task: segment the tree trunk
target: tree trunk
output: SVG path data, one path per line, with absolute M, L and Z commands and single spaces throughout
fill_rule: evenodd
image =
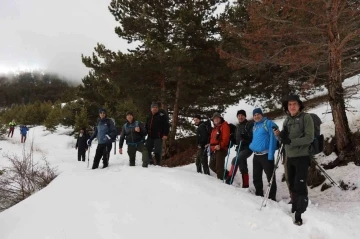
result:
M 178 80 L 177 85 L 175 98 L 174 107 L 172 118 L 171 134 L 170 139 L 170 145 L 172 145 L 175 140 L 176 133 L 178 122 L 179 107 L 179 103 L 181 88 L 181 84 L 182 84 L 181 80 Z
M 162 75 L 161 78 L 161 83 L 160 81 L 161 87 L 161 108 L 165 110 L 166 111 L 167 111 L 166 96 L 166 90 L 165 79 L 166 79 L 165 75 Z
M 338 30 L 337 22 L 339 6 L 338 5 L 339 1 L 335 0 L 334 1 L 330 1 L 327 10 L 327 14 L 329 22 L 328 24 L 329 52 L 329 78 L 327 86 L 329 93 L 329 101 L 332 111 L 333 119 L 335 126 L 336 147 L 339 152 L 345 151 L 350 152 L 352 149 L 351 139 L 351 135 L 346 113 L 344 97 L 344 90 L 342 84 L 342 79 L 341 75 L 342 71 L 341 66 L 341 49 L 339 49 L 340 43 L 340 38 Z

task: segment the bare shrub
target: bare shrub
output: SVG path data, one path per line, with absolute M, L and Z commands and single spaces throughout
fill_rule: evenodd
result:
M 57 176 L 57 169 L 51 167 L 44 156 L 39 162 L 34 162 L 33 156 L 34 150 L 33 143 L 31 143 L 30 149 L 27 153 L 24 146 L 21 157 L 15 154 L 11 155 L 5 154 L 4 158 L 9 159 L 10 165 L 3 168 L 2 173 L 0 176 L 0 212 L 16 204 L 45 187 Z

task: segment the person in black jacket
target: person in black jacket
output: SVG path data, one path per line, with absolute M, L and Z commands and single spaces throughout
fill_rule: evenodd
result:
M 237 112 L 237 116 L 239 124 L 237 124 L 235 133 L 236 139 L 236 143 L 237 147 L 235 149 L 237 153 L 236 157 L 233 158 L 231 168 L 227 173 L 226 178 L 226 183 L 231 184 L 233 179 L 236 174 L 238 166 L 243 177 L 242 178 L 243 183 L 242 186 L 244 188 L 249 188 L 249 178 L 248 171 L 247 160 L 253 152 L 248 148 L 252 140 L 252 135 L 254 123 L 253 121 L 248 121 L 246 118 L 246 113 L 244 110 L 240 110 Z
M 82 128 L 79 133 L 79 135 L 77 139 L 76 145 L 75 147 L 77 151 L 78 149 L 78 161 L 85 161 L 85 154 L 88 149 L 87 141 L 89 138 L 89 136 L 86 131 L 86 128 Z
M 203 169 L 204 174 L 210 175 L 210 172 L 208 162 L 208 157 L 206 149 L 207 145 L 208 146 L 210 138 L 209 132 L 205 123 L 205 122 L 201 121 L 201 116 L 199 115 L 195 115 L 194 120 L 195 125 L 198 127 L 196 131 L 197 139 L 197 145 L 198 149 L 196 161 L 196 165 L 197 171 L 198 173 L 202 173 L 202 167 Z
M 151 115 L 147 119 L 146 124 L 146 128 L 148 135 L 146 143 L 146 147 L 148 152 L 149 162 L 151 165 L 153 162 L 151 155 L 152 150 L 154 149 L 155 157 L 157 165 L 161 165 L 162 150 L 163 140 L 167 139 L 169 132 L 169 124 L 168 119 L 166 114 L 162 112 L 159 112 L 159 107 L 157 103 L 151 103 Z
M 148 156 L 147 151 L 144 145 L 145 139 L 147 132 L 143 123 L 135 120 L 132 112 L 128 112 L 126 115 L 127 123 L 125 123 L 123 127 L 120 135 L 119 148 L 119 153 L 122 154 L 123 152 L 122 150 L 124 142 L 125 139 L 127 144 L 128 148 L 127 152 L 129 156 L 129 162 L 130 166 L 135 166 L 135 159 L 137 151 L 142 153 L 143 167 L 148 167 Z

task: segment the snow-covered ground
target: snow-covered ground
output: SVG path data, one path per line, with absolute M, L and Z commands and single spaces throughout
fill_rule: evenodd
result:
M 197 174 L 194 164 L 177 168 L 166 168 L 151 166 L 146 169 L 141 167 L 141 155 L 137 155 L 137 167 L 129 167 L 127 155 L 111 154 L 110 167 L 106 169 L 91 170 L 86 167 L 87 162 L 77 162 L 77 153 L 74 147 L 76 139 L 67 135 L 72 129 L 61 127 L 52 135 L 42 127 L 36 127 L 29 130 L 29 138 L 25 145 L 28 150 L 30 143 L 30 139 L 34 141 L 35 159 L 40 160 L 42 156 L 46 156 L 52 166 L 58 167 L 60 174 L 49 186 L 25 200 L 0 214 L 0 239 L 21 239 L 25 238 L 48 239 L 73 239 L 84 238 L 88 239 L 137 238 L 227 238 L 231 237 L 246 238 L 279 238 L 317 239 L 340 238 L 345 239 L 358 238 L 360 234 L 360 190 L 342 191 L 334 187 L 320 193 L 320 187 L 308 190 L 311 203 L 303 217 L 304 225 L 300 227 L 293 225 L 286 185 L 281 179 L 284 170 L 281 164 L 277 172 L 277 202 L 269 202 L 267 207 L 259 211 L 262 199 L 253 195 L 254 188 L 252 184 L 249 191 L 238 187 L 241 183 L 240 174 L 235 177 L 234 185 L 229 186 L 216 179 L 213 174 L 209 176 Z M 328 170 L 328 174 L 336 181 L 342 180 L 360 187 L 360 168 L 352 164 L 347 166 Z M 323 121 L 322 130 L 326 137 L 334 134 L 334 127 L 331 114 L 323 114 L 331 109 L 326 103 L 309 111 L 318 114 Z M 15 130 L 14 138 L 0 142 L 1 154 L 21 154 L 24 144 L 20 143 L 19 129 Z M 252 108 L 241 104 L 228 109 L 224 119 L 233 123 L 236 119 L 236 110 L 245 108 L 250 119 Z M 360 127 L 360 114 L 356 112 L 348 113 L 350 125 L 354 132 Z M 350 100 L 349 104 L 356 110 L 360 110 L 360 100 Z M 319 155 L 318 162 L 324 162 L 335 158 L 334 154 L 327 157 Z M 90 152 L 90 167 L 97 146 L 93 145 Z M 252 178 L 252 156 L 248 160 L 250 178 Z M 4 157 L 0 157 L 0 167 L 9 164 Z M 276 119 L 276 123 L 281 126 L 283 119 Z M 235 157 L 235 152 L 232 148 L 230 158 Z M 264 191 L 266 185 L 264 176 Z

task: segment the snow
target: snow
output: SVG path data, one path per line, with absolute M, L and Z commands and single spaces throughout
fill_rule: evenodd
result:
M 87 168 L 87 162 L 78 162 L 74 138 L 68 135 L 72 128 L 60 127 L 53 135 L 43 127 L 39 126 L 30 129 L 28 140 L 25 145 L 20 143 L 20 135 L 17 127 L 13 138 L 0 141 L 0 154 L 21 154 L 23 147 L 30 148 L 30 140 L 34 142 L 35 153 L 34 158 L 39 161 L 44 155 L 53 167 L 57 167 L 60 174 L 50 185 L 18 204 L 0 213 L 0 239 L 13 239 L 34 238 L 38 239 L 83 238 L 91 239 L 132 238 L 227 238 L 231 237 L 252 238 L 336 239 L 341 238 L 348 239 L 357 238 L 360 233 L 360 189 L 344 191 L 334 187 L 321 192 L 319 187 L 309 190 L 310 205 L 303 215 L 304 225 L 300 227 L 294 225 L 288 202 L 289 197 L 285 182 L 281 182 L 284 167 L 280 164 L 276 174 L 278 202 L 269 201 L 267 207 L 259 210 L 263 198 L 254 196 L 254 187 L 251 182 L 249 190 L 240 188 L 241 183 L 240 174 L 236 175 L 233 186 L 227 185 L 216 179 L 213 172 L 208 176 L 196 173 L 196 169 L 194 164 L 176 168 L 168 168 L 153 166 L 141 168 L 141 154 L 137 154 L 136 167 L 128 167 L 128 156 L 110 153 L 110 168 L 93 170 Z M 353 164 L 326 171 L 337 183 L 341 180 L 360 188 L 360 169 Z M 321 129 L 328 138 L 335 133 L 331 114 L 323 114 L 330 109 L 326 103 L 308 111 L 317 113 L 324 122 Z M 242 104 L 228 108 L 225 118 L 228 122 L 236 122 L 236 111 L 242 108 L 251 116 L 252 106 Z M 360 125 L 358 112 L 348 112 L 350 127 L 356 132 Z M 326 157 L 320 154 L 317 160 L 321 164 L 335 159 L 335 154 Z M 359 100 L 354 99 L 349 101 L 354 110 L 360 111 Z M 248 160 L 250 180 L 252 182 L 252 156 Z M 95 142 L 90 151 L 90 168 L 96 147 Z M 9 165 L 5 157 L 0 157 L 0 167 Z M 278 125 L 282 125 L 283 117 L 275 120 Z M 229 162 L 235 155 L 235 151 L 232 147 Z M 264 191 L 266 186 L 264 174 Z

